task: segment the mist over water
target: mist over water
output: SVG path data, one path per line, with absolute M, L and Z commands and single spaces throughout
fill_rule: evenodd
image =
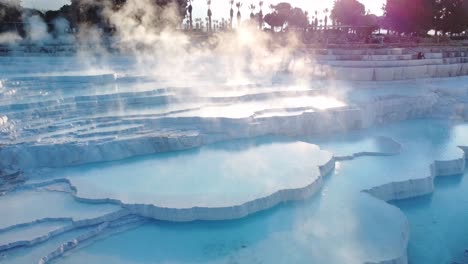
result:
M 12 47 L 16 56 L 0 58 L 0 141 L 0 177 L 4 167 L 8 175 L 25 172 L 28 190 L 17 193 L 13 201 L 19 201 L 15 213 L 19 216 L 26 210 L 26 220 L 7 218 L 8 226 L 18 222 L 35 220 L 38 212 L 49 218 L 49 211 L 41 209 L 57 203 L 57 212 L 62 216 L 61 202 L 88 210 L 92 200 L 96 213 L 103 214 L 100 205 L 110 205 L 109 210 L 133 210 L 123 217 L 105 221 L 105 225 L 125 226 L 134 220 L 147 223 L 138 229 L 104 239 L 110 233 L 96 231 L 96 221 L 88 227 L 94 237 L 62 259 L 63 263 L 137 262 L 206 263 L 289 263 L 356 263 L 385 261 L 404 257 L 408 241 L 407 218 L 400 210 L 376 198 L 372 189 L 396 184 L 382 195 L 407 195 L 423 176 L 432 181 L 433 160 L 464 157 L 457 145 L 465 144 L 468 127 L 412 118 L 433 118 L 436 111 L 451 114 L 453 102 L 457 104 L 453 118 L 461 122 L 468 114 L 461 101 L 466 99 L 466 78 L 435 80 L 368 82 L 336 81 L 333 75 L 324 75 L 327 64 L 319 59 L 321 52 L 304 46 L 301 32 L 273 34 L 259 30 L 256 24 L 247 22 L 237 29 L 206 34 L 188 33 L 179 29 L 182 20 L 175 4 L 162 7 L 153 4 L 154 0 L 129 0 L 118 10 L 105 3 L 101 16 L 112 26 L 112 34 L 100 28 L 83 24 L 76 30 L 70 30 L 70 22 L 61 17 L 53 21 L 53 30 L 37 15 L 22 14 L 26 22 L 24 38 L 11 32 L 0 35 L 0 43 Z M 210 216 L 210 204 L 232 208 L 258 197 L 265 198 L 277 189 L 283 194 L 315 179 L 319 179 L 315 196 L 280 199 L 261 208 L 264 212 L 256 214 L 239 209 L 244 219 L 229 221 L 174 223 L 151 213 L 155 204 L 179 214 L 180 204 L 192 209 L 208 207 L 202 216 Z M 56 254 L 60 257 L 72 237 L 58 236 L 41 244 L 8 251 L 5 259 L 14 263 L 31 263 L 14 255 L 36 260 Z M 385 61 L 362 60 L 364 67 L 343 67 L 339 73 L 367 76 L 380 64 L 394 78 L 393 67 L 384 66 Z M 72 52 L 54 53 L 40 52 L 20 53 L 24 47 L 42 49 L 50 46 L 71 47 Z M 345 63 L 333 51 L 321 57 L 334 57 L 338 67 Z M 31 227 L 41 234 L 49 232 L 47 225 Z M 442 89 L 453 91 L 461 87 L 458 95 L 443 94 Z M 385 58 L 412 57 L 388 53 Z M 43 198 L 49 192 L 61 198 Z M 25 206 L 21 205 L 25 198 L 32 197 Z M 10 232 L 27 232 L 19 227 Z M 51 247 L 30 254 L 42 246 Z M 399 186 L 410 186 L 399 192 Z
M 26 23 L 25 29 L 26 35 L 24 42 L 37 45 L 54 44 L 72 44 L 78 47 L 77 57 L 85 61 L 98 61 L 102 65 L 106 64 L 106 56 L 110 55 L 110 48 L 122 55 L 131 56 L 136 60 L 134 66 L 139 74 L 159 79 L 170 80 L 179 85 L 191 85 L 195 82 L 207 84 L 246 84 L 264 81 L 271 83 L 274 75 L 287 72 L 298 82 L 305 82 L 311 72 L 310 63 L 303 55 L 300 59 L 295 56 L 302 44 L 300 33 L 290 33 L 286 36 L 279 37 L 263 32 L 253 23 L 246 23 L 242 28 L 232 31 L 218 32 L 211 35 L 205 40 L 201 40 L 178 29 L 182 20 L 175 4 L 170 4 L 164 7 L 157 6 L 151 0 L 129 0 L 118 10 L 114 10 L 109 3 L 104 1 L 103 20 L 108 21 L 115 29 L 114 35 L 104 34 L 101 29 L 84 24 L 79 27 L 77 34 L 68 33 L 69 23 L 65 18 L 55 19 L 53 32 L 48 33 L 47 26 L 39 16 L 24 14 Z M 0 35 L 0 44 L 19 45 L 21 38 L 14 33 L 8 32 Z

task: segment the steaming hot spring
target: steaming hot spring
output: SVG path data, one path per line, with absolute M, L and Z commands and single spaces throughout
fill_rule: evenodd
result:
M 347 47 L 321 48 L 301 45 L 296 37 L 286 37 L 285 45 L 273 45 L 272 35 L 248 29 L 215 34 L 206 41 L 178 32 L 163 30 L 151 32 L 127 19 L 136 10 L 107 14 L 119 33 L 103 42 L 93 28 L 65 36 L 71 45 L 52 43 L 45 24 L 29 31 L 37 33 L 27 44 L 0 45 L 0 93 L 0 263 L 111 263 L 126 264 L 159 263 L 329 263 L 346 264 L 467 263 L 468 233 L 468 177 L 464 177 L 468 147 L 468 49 L 440 46 L 423 48 L 425 59 L 416 59 L 411 48 L 352 49 Z
M 1 190 L 0 203 L 0 238 L 1 262 L 10 263 L 257 263 L 387 263 L 405 263 L 409 259 L 431 264 L 443 259 L 463 258 L 463 248 L 468 240 L 460 230 L 468 217 L 463 195 L 468 187 L 463 176 L 468 133 L 466 100 L 468 93 L 465 77 L 386 81 L 355 81 L 314 74 L 306 80 L 303 75 L 279 71 L 272 75 L 238 70 L 236 79 L 222 71 L 185 73 L 160 71 L 161 63 L 153 65 L 159 71 L 141 70 L 140 57 L 110 55 L 90 63 L 88 55 L 78 56 L 18 56 L 1 58 L 0 137 Z M 316 68 L 311 61 L 297 60 L 289 62 L 294 66 L 305 62 Z M 205 65 L 228 65 L 220 60 Z M 356 74 L 361 68 L 349 68 L 349 74 Z

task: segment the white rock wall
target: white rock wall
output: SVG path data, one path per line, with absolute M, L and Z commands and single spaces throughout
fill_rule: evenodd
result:
M 211 221 L 218 220 L 223 220 L 238 219 L 263 210 L 271 208 L 282 202 L 304 200 L 317 192 L 323 186 L 323 178 L 333 171 L 335 164 L 334 158 L 332 158 L 320 167 L 321 176 L 303 188 L 280 190 L 268 196 L 259 198 L 240 205 L 235 205 L 230 207 L 208 208 L 203 207 L 185 208 L 167 208 L 159 207 L 149 204 L 122 204 L 121 201 L 109 199 L 89 199 L 77 197 L 77 200 L 90 203 L 100 203 L 104 202 L 120 204 L 134 214 L 155 219 L 177 222 L 185 222 L 199 220 L 207 220 Z
M 327 75 L 338 80 L 357 81 L 382 81 L 405 80 L 428 78 L 436 78 L 460 76 L 468 75 L 468 63 L 453 63 L 451 64 L 431 64 L 427 65 L 399 66 L 386 66 L 382 64 L 380 67 L 365 66 L 361 67 L 352 67 L 332 66 L 327 68 Z
M 434 190 L 434 181 L 435 177 L 440 177 L 452 175 L 459 175 L 464 173 L 466 162 L 466 154 L 467 147 L 463 147 L 464 152 L 460 152 L 460 157 L 451 160 L 439 161 L 435 161 L 431 164 L 426 177 L 418 179 L 414 179 L 398 182 L 394 182 L 375 187 L 364 191 L 384 201 L 399 200 L 420 196 L 432 193 Z

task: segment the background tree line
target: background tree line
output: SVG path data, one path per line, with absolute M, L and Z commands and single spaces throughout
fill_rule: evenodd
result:
M 356 32 L 364 30 L 369 31 L 373 31 L 379 29 L 386 29 L 391 33 L 397 34 L 418 35 L 426 35 L 430 30 L 434 30 L 435 33 L 452 35 L 466 32 L 468 28 L 468 0 L 387 0 L 386 4 L 382 7 L 385 15 L 379 17 L 367 11 L 364 5 L 356 0 L 336 0 L 331 10 L 326 9 L 321 12 L 315 11 L 310 18 L 309 13 L 298 8 L 292 8 L 290 4 L 286 3 L 280 3 L 271 7 L 272 11 L 265 15 L 264 21 L 273 29 L 282 29 L 286 26 L 295 27 L 307 27 L 312 30 L 320 29 L 325 30 L 332 28 L 348 28 L 352 31 Z
M 468 0 L 387 0 L 386 4 L 382 7 L 385 15 L 379 17 L 367 11 L 364 5 L 356 0 L 336 0 L 331 10 L 326 9 L 321 12 L 316 11 L 311 14 L 299 8 L 294 8 L 288 3 L 280 3 L 276 5 L 270 6 L 271 12 L 265 15 L 264 20 L 272 29 L 278 29 L 282 30 L 286 27 L 306 27 L 311 30 L 335 28 L 348 28 L 357 32 L 361 30 L 373 31 L 379 29 L 387 29 L 389 32 L 397 34 L 406 34 L 425 35 L 431 30 L 441 34 L 458 34 L 464 32 L 468 29 Z
M 103 29 L 105 31 L 111 31 L 113 26 L 109 22 L 107 18 L 103 14 L 106 7 L 110 7 L 112 10 L 117 11 L 126 3 L 126 0 L 71 0 L 71 4 L 63 6 L 57 10 L 42 11 L 37 9 L 23 8 L 20 1 L 16 0 L 0 0 L 0 32 L 13 31 L 17 31 L 20 35 L 24 37 L 25 31 L 25 24 L 28 23 L 28 18 L 32 16 L 38 16 L 49 26 L 49 31 L 53 30 L 55 20 L 62 18 L 67 20 L 71 29 L 78 29 L 80 25 L 85 25 L 92 26 Z M 175 3 L 181 17 L 184 17 L 187 9 L 187 0 L 151 0 L 151 3 L 157 6 L 164 7 L 168 5 L 172 2 Z
M 357 27 L 363 25 L 375 23 L 379 28 L 386 29 L 393 33 L 400 34 L 410 34 L 425 35 L 431 30 L 444 34 L 456 34 L 464 32 L 468 29 L 468 0 L 387 0 L 386 4 L 382 7 L 384 12 L 383 17 L 374 17 L 370 14 L 366 13 L 364 5 L 355 0 L 337 0 L 334 5 L 331 17 L 339 24 L 343 24 Z
M 379 29 L 386 29 L 393 34 L 418 35 L 426 35 L 431 29 L 437 33 L 451 35 L 465 33 L 468 27 L 468 0 L 388 0 L 383 7 L 384 15 L 379 17 L 367 11 L 364 5 L 356 0 L 336 0 L 332 8 L 321 11 L 316 10 L 310 13 L 302 9 L 285 2 L 269 6 L 270 11 L 264 15 L 262 8 L 264 1 L 259 1 L 258 11 L 253 3 L 248 7 L 251 11 L 250 20 L 255 22 L 261 30 L 266 25 L 272 32 L 283 31 L 293 28 L 309 31 L 348 28 L 349 32 L 357 33 L 363 30 L 370 32 Z M 112 31 L 112 26 L 103 14 L 104 7 L 110 5 L 112 9 L 119 10 L 128 0 L 72 0 L 70 4 L 62 7 L 58 10 L 42 11 L 22 7 L 20 1 L 14 0 L 0 0 L 0 32 L 15 30 L 24 36 L 24 23 L 28 16 L 40 16 L 52 31 L 54 19 L 65 18 L 70 24 L 70 28 L 76 28 L 80 25 L 85 24 L 101 28 L 105 31 Z M 192 0 L 151 0 L 156 6 L 167 6 L 171 1 L 176 4 L 181 18 L 180 22 L 186 21 L 187 29 L 193 29 L 192 6 Z M 244 3 L 231 0 L 226 4 L 227 14 L 231 15 L 222 24 L 225 29 L 233 29 L 233 20 L 237 18 L 237 25 L 241 25 L 241 15 L 240 8 Z M 211 1 L 207 1 L 207 32 L 212 30 L 212 13 L 210 7 Z M 233 7 L 234 3 L 237 10 L 236 16 Z M 200 23 L 201 19 L 196 18 L 197 23 Z

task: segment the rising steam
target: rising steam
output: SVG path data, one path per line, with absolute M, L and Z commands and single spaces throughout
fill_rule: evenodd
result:
M 92 60 L 89 55 L 103 57 L 108 51 L 110 45 L 121 53 L 131 55 L 136 58 L 136 66 L 139 73 L 158 79 L 169 80 L 181 85 L 194 85 L 194 81 L 201 85 L 219 84 L 220 81 L 229 84 L 239 84 L 266 81 L 270 80 L 279 73 L 286 72 L 294 76 L 293 80 L 302 81 L 307 80 L 311 73 L 310 64 L 303 59 L 295 59 L 295 55 L 302 42 L 300 38 L 300 33 L 290 33 L 286 37 L 282 36 L 281 41 L 273 34 L 261 31 L 257 26 L 257 22 L 245 22 L 244 26 L 234 31 L 217 32 L 203 39 L 197 39 L 192 35 L 181 30 L 182 19 L 176 4 L 169 4 L 163 7 L 156 5 L 152 0 L 128 0 L 122 7 L 116 10 L 109 2 L 103 1 L 103 19 L 111 24 L 115 30 L 112 38 L 104 35 L 101 29 L 94 28 L 87 25 L 81 25 L 77 34 L 67 34 L 66 29 L 70 27 L 67 20 L 61 18 L 55 21 L 55 31 L 49 34 L 46 25 L 39 16 L 32 16 L 27 18 L 28 24 L 26 28 L 27 41 L 34 43 L 75 43 L 79 48 L 79 57 L 87 54 L 87 60 Z M 0 43 L 16 44 L 20 37 L 12 33 L 0 35 Z
M 242 83 L 265 78 L 271 79 L 272 75 L 282 71 L 290 71 L 304 79 L 310 71 L 303 61 L 296 61 L 292 60 L 294 53 L 301 44 L 296 34 L 290 34 L 283 45 L 278 45 L 271 34 L 263 32 L 257 28 L 256 23 L 247 23 L 239 30 L 232 32 L 219 32 L 211 36 L 206 40 L 193 40 L 186 33 L 176 28 L 182 21 L 176 6 L 170 4 L 164 7 L 154 6 L 154 1 L 144 0 L 130 0 L 117 12 L 107 5 L 103 13 L 116 29 L 116 42 L 121 52 L 130 53 L 136 56 L 140 70 L 148 75 L 163 79 L 177 80 L 185 84 L 193 84 L 193 80 L 205 80 L 205 84 L 214 81 L 218 84 L 221 79 L 230 84 Z

